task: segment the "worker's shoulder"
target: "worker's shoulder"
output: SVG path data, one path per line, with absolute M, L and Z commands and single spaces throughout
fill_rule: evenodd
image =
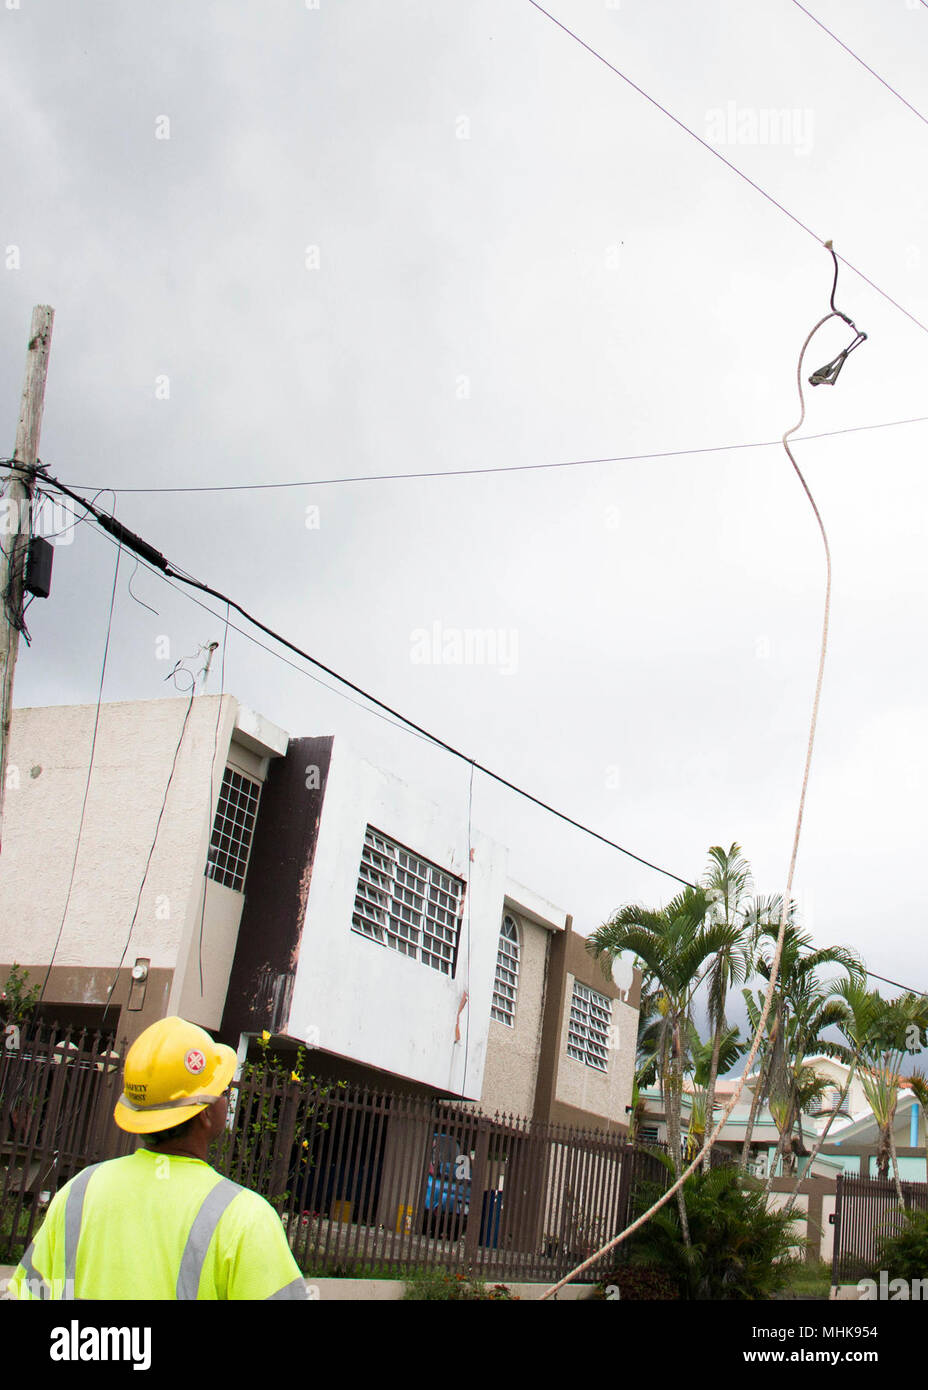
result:
M 280 1216 L 271 1204 L 263 1197 L 248 1188 L 226 1180 L 229 1202 L 222 1217 L 225 1226 L 237 1226 L 242 1229 L 261 1229 L 269 1233 L 277 1233 L 283 1236 L 283 1228 Z
M 75 1188 L 86 1188 L 90 1180 L 98 1174 L 107 1170 L 112 1170 L 118 1166 L 126 1163 L 127 1157 L 104 1160 L 85 1166 L 60 1186 L 52 1199 L 50 1209 L 66 1201 L 69 1194 Z

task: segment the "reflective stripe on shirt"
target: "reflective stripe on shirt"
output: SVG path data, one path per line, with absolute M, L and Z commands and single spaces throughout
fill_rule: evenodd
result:
M 27 1280 L 31 1286 L 31 1296 L 41 1300 L 51 1299 L 52 1293 L 52 1288 L 34 1266 L 33 1261 L 35 1242 L 33 1241 L 22 1256 L 20 1263 L 25 1273 Z
M 84 1200 L 88 1183 L 100 1164 L 94 1164 L 83 1170 L 73 1181 L 69 1189 L 65 1214 L 65 1280 L 62 1298 L 70 1301 L 75 1298 L 75 1290 L 77 1253 L 80 1236 Z
M 82 1171 L 54 1196 L 44 1221 L 10 1281 L 12 1297 L 40 1299 L 253 1299 L 286 1301 L 308 1297 L 278 1214 L 263 1197 L 226 1179 L 201 1160 L 140 1149 L 131 1156 L 106 1161 Z
M 270 1296 L 266 1301 L 278 1301 L 307 1300 L 307 1294 L 305 1280 L 301 1277 L 294 1280 Z
M 177 1300 L 197 1300 L 201 1275 L 208 1248 L 220 1220 L 227 1207 L 243 1189 L 229 1179 L 223 1179 L 206 1196 L 190 1229 L 179 1269 L 176 1293 Z

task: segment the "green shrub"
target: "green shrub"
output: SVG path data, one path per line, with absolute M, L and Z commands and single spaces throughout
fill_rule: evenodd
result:
M 0 1263 L 18 1264 L 26 1247 L 26 1237 L 31 1213 L 27 1208 L 19 1212 L 18 1217 L 14 1217 L 12 1201 L 7 1209 L 0 1210 Z M 2 1191 L 4 1174 L 0 1171 L 0 1191 Z M 36 1230 L 41 1223 L 40 1219 L 36 1224 Z
M 761 1185 L 743 1176 L 734 1165 L 695 1172 L 683 1187 L 692 1248 L 687 1250 L 682 1239 L 679 1214 L 675 1199 L 666 1204 L 627 1242 L 619 1264 L 604 1284 L 617 1284 L 622 1289 L 622 1280 L 633 1277 L 627 1272 L 635 1268 L 661 1272 L 682 1300 L 763 1300 L 788 1284 L 790 1267 L 789 1251 L 798 1242 L 792 1223 L 805 1219 L 798 1214 L 788 1216 L 769 1208 Z M 644 1183 L 639 1189 L 636 1215 L 647 1209 L 666 1189 L 656 1184 Z M 640 1288 L 658 1287 L 645 1278 Z M 661 1154 L 661 1159 L 672 1172 L 671 1160 Z M 644 1293 L 637 1296 L 667 1296 Z
M 30 976 L 29 971 L 22 968 L 14 962 L 3 985 L 0 989 L 0 1022 L 18 1024 L 23 1024 L 29 1019 L 34 1009 L 41 991 L 41 985 L 37 982 L 27 988 Z
M 620 1266 L 616 1269 L 609 1283 L 613 1287 L 617 1287 L 621 1301 L 674 1301 L 680 1298 L 679 1288 L 674 1278 L 663 1268 L 628 1263 Z M 615 1296 L 607 1294 L 604 1287 L 602 1297 Z
M 881 1271 L 886 1271 L 890 1279 L 899 1278 L 907 1280 L 922 1279 L 928 1276 L 928 1212 L 906 1212 L 902 1229 L 890 1237 L 884 1237 L 879 1244 L 876 1263 L 870 1274 L 877 1279 Z

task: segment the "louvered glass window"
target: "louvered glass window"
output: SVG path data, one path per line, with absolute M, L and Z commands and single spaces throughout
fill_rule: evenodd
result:
M 366 830 L 352 923 L 353 930 L 449 975 L 454 975 L 465 886 L 462 881 L 389 839 L 369 825 Z
M 611 1024 L 611 1000 L 575 980 L 568 1028 L 567 1055 L 604 1073 L 607 1069 L 609 1029 Z
M 505 916 L 500 933 L 491 1013 L 491 1017 L 509 1026 L 514 1026 L 515 1005 L 518 981 L 520 952 L 517 926 L 512 918 Z

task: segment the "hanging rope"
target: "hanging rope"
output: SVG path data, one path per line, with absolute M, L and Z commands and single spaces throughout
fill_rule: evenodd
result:
M 802 367 L 806 352 L 816 333 L 834 317 L 842 318 L 859 336 L 842 355 L 838 367 L 829 378 L 823 377 L 811 384 L 833 383 L 848 354 L 865 337 L 834 304 L 838 268 L 831 241 L 824 245 L 831 253 L 835 266 L 835 278 L 831 298 L 831 311 L 814 326 L 803 343 L 797 366 L 797 385 L 800 402 L 799 421 L 782 435 L 782 445 L 812 506 L 823 540 L 826 564 L 826 583 L 820 654 L 803 778 L 786 887 L 783 897 L 778 935 L 762 1011 L 744 1070 L 729 1101 L 703 1147 L 689 1165 L 657 1202 L 609 1242 L 541 1295 L 542 1300 L 551 1297 L 643 1226 L 652 1216 L 672 1199 L 709 1154 L 739 1100 L 756 1058 L 771 1008 L 781 962 L 811 764 L 826 657 L 830 610 L 832 572 L 830 550 L 824 525 L 816 503 L 787 441 L 803 424 L 805 417 L 805 402 L 802 384 Z

